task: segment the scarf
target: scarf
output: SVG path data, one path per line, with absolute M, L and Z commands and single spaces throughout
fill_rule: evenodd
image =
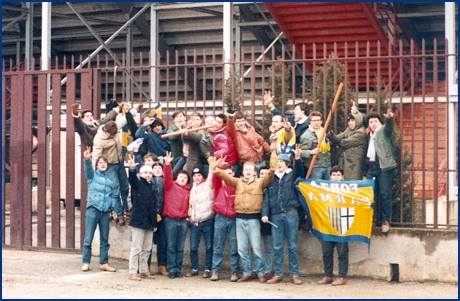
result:
M 325 135 L 322 140 L 319 149 L 319 151 L 324 154 L 325 154 L 330 151 L 330 143 L 327 141 L 326 140 Z M 318 139 L 323 135 L 324 129 L 323 127 L 318 128 L 320 129 L 315 130 L 312 128 L 311 128 L 315 133 L 317 135 Z
M 376 160 L 375 142 L 375 138 L 376 132 L 382 127 L 378 127 L 375 131 L 372 131 L 369 133 L 370 137 L 369 145 L 368 147 L 367 156 L 371 162 Z

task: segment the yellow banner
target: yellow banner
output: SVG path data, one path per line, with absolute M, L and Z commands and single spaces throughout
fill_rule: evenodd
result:
M 311 233 L 323 240 L 340 242 L 357 241 L 369 244 L 372 231 L 373 210 L 372 205 L 374 201 L 374 180 L 350 181 L 345 181 L 337 182 L 315 179 L 300 179 L 297 185 L 297 191 L 302 205 L 308 217 L 312 224 Z

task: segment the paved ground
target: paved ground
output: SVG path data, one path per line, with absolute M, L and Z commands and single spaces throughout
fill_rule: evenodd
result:
M 284 283 L 271 285 L 267 284 L 261 284 L 255 281 L 247 283 L 235 283 L 229 282 L 229 273 L 225 271 L 223 281 L 213 282 L 200 276 L 173 280 L 157 274 L 156 279 L 137 282 L 128 279 L 128 264 L 127 260 L 110 259 L 110 264 L 119 270 L 115 273 L 103 272 L 99 271 L 98 258 L 93 257 L 90 271 L 85 273 L 80 271 L 81 263 L 81 254 L 23 251 L 9 249 L 2 249 L 2 298 L 64 298 L 68 299 L 123 298 L 137 299 L 144 298 L 184 298 L 238 298 L 242 299 L 269 298 L 323 299 L 328 298 L 369 299 L 375 298 L 392 299 L 458 299 L 458 284 L 431 282 L 420 283 L 416 282 L 392 283 L 386 281 L 351 277 L 347 286 L 337 287 L 316 285 L 317 277 L 302 275 L 303 285 L 296 286 L 288 282 L 289 278 L 285 276 Z M 187 272 L 189 267 L 184 267 L 183 274 Z

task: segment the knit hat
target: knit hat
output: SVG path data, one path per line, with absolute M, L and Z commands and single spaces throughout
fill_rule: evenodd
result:
M 203 172 L 200 168 L 194 168 L 192 172 L 192 178 L 193 176 L 193 175 L 197 174 L 201 174 L 204 178 L 205 176 Z
M 140 168 L 139 173 L 147 172 L 152 173 L 153 173 L 153 171 L 151 167 L 147 165 L 144 165 Z
M 291 162 L 290 158 L 290 154 L 280 154 L 279 156 L 278 154 L 278 159 L 280 160 L 287 161 L 285 162 L 289 163 Z
M 352 114 L 348 114 L 348 116 L 347 120 L 354 119 L 355 119 L 354 115 Z

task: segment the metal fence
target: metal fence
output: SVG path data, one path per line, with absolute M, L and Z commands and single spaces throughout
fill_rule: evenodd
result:
M 166 57 L 158 57 L 156 64 L 150 62 L 150 54 L 131 54 L 129 63 L 122 55 L 121 66 L 114 67 L 117 57 L 98 56 L 82 68 L 75 68 L 84 58 L 56 58 L 48 71 L 23 71 L 19 62 L 3 62 L 2 85 L 2 221 L 2 245 L 20 248 L 46 248 L 74 251 L 81 248 L 84 229 L 84 219 L 79 219 L 85 215 L 86 181 L 82 172 L 80 149 L 70 113 L 72 104 L 80 103 L 82 109 L 92 108 L 95 116 L 105 112 L 104 105 L 112 99 L 144 104 L 144 110 L 137 118 L 147 114 L 160 100 L 165 124 L 170 126 L 172 113 L 178 109 L 209 114 L 224 113 L 228 104 L 244 110 L 252 124 L 266 137 L 271 115 L 262 100 L 263 90 L 275 91 L 277 107 L 288 114 L 294 104 L 302 101 L 326 115 L 340 82 L 344 84 L 338 109 L 333 115 L 331 128 L 338 132 L 346 127 L 346 117 L 354 100 L 364 114 L 372 110 L 380 113 L 385 107 L 396 107 L 398 166 L 393 193 L 394 198 L 392 225 L 408 227 L 457 227 L 457 199 L 451 192 L 457 184 L 457 168 L 449 169 L 454 158 L 457 167 L 457 148 L 454 155 L 449 153 L 448 141 L 457 130 L 448 126 L 448 120 L 457 118 L 457 103 L 453 112 L 447 82 L 447 52 L 436 49 L 436 40 L 434 49 L 412 43 L 410 53 L 397 53 L 382 55 L 379 47 L 375 55 L 370 55 L 370 44 L 341 45 L 346 51 L 338 53 L 336 44 L 333 49 L 324 49 L 322 57 L 299 57 L 295 49 L 288 50 L 283 47 L 282 55 L 278 57 L 269 49 L 241 48 L 238 56 L 233 50 L 230 61 L 225 61 L 222 49 L 168 53 Z M 39 141 L 33 154 L 33 133 Z M 400 75 L 398 81 L 394 80 L 395 71 Z M 348 76 L 353 66 L 354 78 Z M 353 50 L 353 55 L 347 55 L 347 49 Z

